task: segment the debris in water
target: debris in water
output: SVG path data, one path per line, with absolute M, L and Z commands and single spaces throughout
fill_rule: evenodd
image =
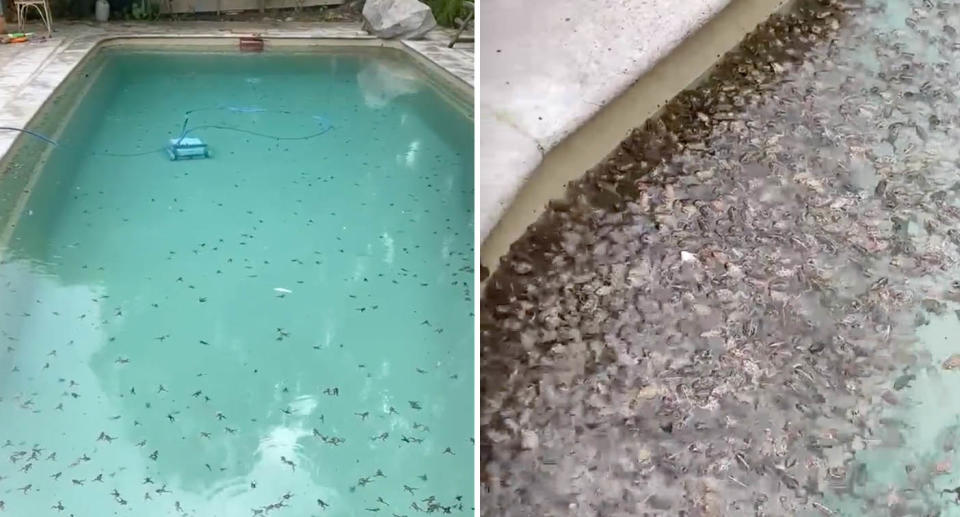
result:
M 945 360 L 942 364 L 942 369 L 949 370 L 960 369 L 960 354 L 953 354 Z
M 916 405 L 915 380 L 935 382 L 935 363 L 918 333 L 932 332 L 960 297 L 960 260 L 960 187 L 955 176 L 960 150 L 955 144 L 960 41 L 943 26 L 960 26 L 960 12 L 946 2 L 911 2 L 801 0 L 791 14 L 774 16 L 720 62 L 703 84 L 679 94 L 548 208 L 488 278 L 480 312 L 482 513 L 486 515 L 575 513 L 584 516 L 660 514 L 721 515 L 936 515 L 949 502 L 929 480 L 952 469 L 904 448 L 913 437 L 901 413 Z M 883 446 L 917 465 L 889 483 L 857 457 Z M 960 359 L 950 358 L 942 368 L 960 367 Z

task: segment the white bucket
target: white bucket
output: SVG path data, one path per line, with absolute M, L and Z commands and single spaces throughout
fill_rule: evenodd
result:
M 105 22 L 108 20 L 110 7 L 107 0 L 97 0 L 95 4 L 95 19 L 99 22 Z

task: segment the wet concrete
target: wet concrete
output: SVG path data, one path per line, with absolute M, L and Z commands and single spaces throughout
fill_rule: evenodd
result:
M 483 70 L 477 94 L 478 148 L 499 150 L 478 155 L 477 200 L 478 241 L 484 241 L 507 211 L 524 185 L 531 180 L 545 155 L 621 94 L 685 40 L 721 11 L 731 0 L 641 0 L 625 2 L 621 0 L 595 0 L 587 2 L 576 0 L 488 0 L 478 3 L 477 18 L 482 21 L 488 43 L 478 47 L 478 68 Z M 605 146 L 604 153 L 613 148 L 614 140 Z
M 909 426 L 889 411 L 917 404 L 910 386 L 919 375 L 954 375 L 952 363 L 922 337 L 931 320 L 951 314 L 960 295 L 956 264 L 960 213 L 956 98 L 959 7 L 950 2 L 837 2 L 801 1 L 791 14 L 772 18 L 722 61 L 706 83 L 675 98 L 660 115 L 634 131 L 609 158 L 585 175 L 532 226 L 489 280 L 481 308 L 481 506 L 485 515 L 929 515 L 956 512 L 956 501 L 944 495 L 956 439 L 944 439 L 939 455 L 899 455 L 895 467 L 909 474 L 884 488 L 870 481 L 880 470 L 863 458 L 878 449 L 905 449 Z

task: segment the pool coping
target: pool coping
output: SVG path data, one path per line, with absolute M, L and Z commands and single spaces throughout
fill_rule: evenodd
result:
M 140 32 L 130 34 L 110 33 L 63 39 L 50 49 L 45 59 L 24 82 L 24 94 L 15 96 L 0 106 L 0 126 L 23 128 L 33 125 L 49 101 L 58 97 L 74 77 L 73 73 L 100 53 L 110 48 L 130 48 L 148 51 L 218 51 L 237 49 L 240 37 L 257 36 L 262 38 L 267 52 L 272 47 L 279 51 L 323 49 L 392 49 L 410 62 L 437 93 L 456 106 L 463 115 L 473 120 L 472 58 L 461 51 L 459 57 L 445 48 L 450 39 L 421 40 L 414 42 L 402 40 L 383 40 L 359 31 L 328 30 L 321 34 L 283 33 L 278 35 L 263 31 L 200 33 L 177 33 L 173 34 Z M 25 140 L 19 131 L 0 131 L 0 172 L 7 165 Z M 0 228 L 0 248 L 8 241 L 30 195 L 20 195 L 9 221 Z M 31 191 L 49 151 L 47 148 L 34 167 L 24 193 Z M 94 81 L 78 77 L 83 83 L 79 87 L 84 90 Z M 3 99 L 3 76 L 0 76 L 0 103 Z
M 526 152 L 527 140 L 509 134 L 518 134 L 519 129 L 507 127 L 485 103 L 486 75 L 477 100 L 477 117 L 478 145 L 483 146 L 485 137 L 489 147 L 506 150 L 500 156 L 488 157 L 487 165 L 478 157 L 478 171 L 489 176 L 483 167 L 494 168 L 496 176 L 514 175 L 513 181 L 499 186 L 499 192 L 484 191 L 483 178 L 478 175 L 477 198 L 479 259 L 481 271 L 494 272 L 512 245 L 544 212 L 550 200 L 564 197 L 568 183 L 583 175 L 609 155 L 630 131 L 656 115 L 667 102 L 682 91 L 696 85 L 707 76 L 724 53 L 735 48 L 758 25 L 774 14 L 792 7 L 794 0 L 732 0 L 686 36 L 647 69 L 634 71 L 639 75 L 621 91 L 594 107 L 588 118 L 571 122 L 565 133 L 549 146 L 538 145 L 534 152 Z M 489 69 L 482 61 L 483 70 Z M 504 126 L 499 131 L 493 126 Z M 715 49 L 705 53 L 704 48 Z
M 477 58 L 483 84 L 477 93 L 478 147 L 500 151 L 478 155 L 477 196 L 477 223 L 479 240 L 485 240 L 548 153 L 608 104 L 621 95 L 638 79 L 717 14 L 733 0 L 640 0 L 636 1 L 602 0 L 587 2 L 544 0 L 489 0 L 479 5 L 478 17 L 485 22 L 485 45 L 478 48 Z
M 27 59 L 43 59 L 18 85 L 14 69 L 0 76 L 0 126 L 27 127 L 73 71 L 102 47 L 132 42 L 182 43 L 189 41 L 214 48 L 226 48 L 228 41 L 237 41 L 242 37 L 261 37 L 267 51 L 274 43 L 283 46 L 334 46 L 381 47 L 398 49 L 406 54 L 416 63 L 429 69 L 460 97 L 471 97 L 473 89 L 473 54 L 457 49 L 447 49 L 447 31 L 441 30 L 423 40 L 382 40 L 363 31 L 358 24 L 312 24 L 277 27 L 231 27 L 227 24 L 210 24 L 198 28 L 186 25 L 170 32 L 163 31 L 168 27 L 142 24 L 123 24 L 101 26 L 67 25 L 66 36 L 39 42 L 36 47 L 23 49 Z M 0 130 L 0 164 L 4 163 L 20 133 Z M 11 98 L 4 100 L 4 87 L 15 92 Z

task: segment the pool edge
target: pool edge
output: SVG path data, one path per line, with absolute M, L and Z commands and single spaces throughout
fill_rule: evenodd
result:
M 761 23 L 776 13 L 785 11 L 795 4 L 795 0 L 734 0 L 681 43 L 624 91 L 599 110 L 589 119 L 543 155 L 516 194 L 502 211 L 496 222 L 480 243 L 479 260 L 480 268 L 489 272 L 478 287 L 481 298 L 486 278 L 495 272 L 511 247 L 544 212 L 549 201 L 563 197 L 569 183 L 581 177 L 610 154 L 630 131 L 656 116 L 668 101 L 684 90 L 694 87 L 707 77 L 725 53 L 733 49 Z M 714 52 L 702 52 L 703 48 L 718 49 Z
M 401 40 L 384 40 L 372 37 L 314 37 L 293 35 L 263 37 L 267 47 L 279 50 L 298 48 L 308 50 L 312 48 L 340 49 L 351 48 L 371 48 L 390 49 L 400 54 L 419 72 L 427 86 L 473 123 L 473 87 L 466 81 Z M 83 51 L 83 55 L 64 70 L 62 76 L 20 127 L 29 127 L 35 125 L 39 116 L 51 108 L 49 103 L 71 86 L 81 86 L 63 119 L 66 120 L 94 81 L 88 79 L 78 85 L 76 72 L 91 63 L 106 49 L 138 47 L 159 51 L 170 50 L 195 50 L 200 48 L 221 51 L 233 48 L 239 54 L 238 43 L 240 35 L 235 34 L 190 36 L 142 34 L 138 35 L 107 35 L 100 37 Z M 0 260 L 19 220 L 50 150 L 45 149 L 40 160 L 32 166 L 25 189 L 19 193 L 7 221 L 0 229 Z M 17 150 L 27 141 L 23 134 L 16 134 L 7 140 L 0 139 L 0 175 L 8 167 Z M 43 70 L 61 54 L 68 51 L 72 42 L 65 41 L 50 55 L 42 66 L 36 70 L 31 79 L 35 81 L 43 74 Z M 58 124 L 56 131 L 49 134 L 57 135 L 64 125 Z
M 61 42 L 40 67 L 32 73 L 28 83 L 24 89 L 43 90 L 37 97 L 42 97 L 36 105 L 23 107 L 18 105 L 14 107 L 27 113 L 18 120 L 4 119 L 4 110 L 10 110 L 9 105 L 0 106 L 0 123 L 9 123 L 19 127 L 27 127 L 35 121 L 37 115 L 47 106 L 47 102 L 60 91 L 62 86 L 76 69 L 105 47 L 121 45 L 145 45 L 161 43 L 168 46 L 183 46 L 191 43 L 205 45 L 215 48 L 238 48 L 239 38 L 245 36 L 259 36 L 270 46 L 277 45 L 281 47 L 372 47 L 391 48 L 402 52 L 431 77 L 441 79 L 444 85 L 456 93 L 458 101 L 468 101 L 472 108 L 473 102 L 473 85 L 453 70 L 446 68 L 427 53 L 417 48 L 415 43 L 404 40 L 384 40 L 367 35 L 345 36 L 321 36 L 298 34 L 267 34 L 233 32 L 218 34 L 164 34 L 160 33 L 124 34 L 102 34 L 75 38 Z M 19 135 L 4 138 L 4 134 L 0 132 L 0 170 L 7 164 L 11 150 L 19 139 Z M 53 72 L 49 70 L 52 63 L 67 54 L 83 53 L 78 57 L 69 59 Z

